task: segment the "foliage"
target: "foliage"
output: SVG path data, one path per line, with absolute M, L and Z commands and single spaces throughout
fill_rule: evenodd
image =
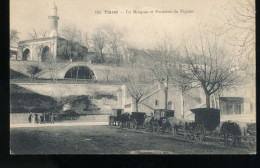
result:
M 36 77 L 34 76 L 38 74 L 42 71 L 38 66 L 31 65 L 30 64 L 27 68 L 27 72 L 30 74 L 32 79 Z
M 61 110 L 65 104 L 70 104 L 72 108 L 75 107 L 76 107 L 80 104 L 83 103 L 85 106 L 85 110 L 84 108 L 85 112 L 88 108 L 91 102 L 90 101 L 88 96 L 83 95 L 77 96 L 73 95 L 71 96 L 63 97 L 58 100 L 57 107 L 58 110 Z
M 89 50 L 88 37 L 86 33 L 84 37 L 84 40 L 82 40 L 83 33 L 77 28 L 75 27 L 67 26 L 62 29 L 61 34 L 65 39 L 60 40 L 58 44 L 58 49 L 57 53 L 58 57 L 62 58 L 63 59 L 68 59 L 68 60 L 72 59 L 72 61 L 77 61 L 82 60 L 85 55 L 87 55 L 87 54 Z

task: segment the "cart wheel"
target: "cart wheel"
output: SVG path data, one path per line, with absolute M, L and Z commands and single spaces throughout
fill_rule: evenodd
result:
M 113 126 L 114 122 L 114 118 L 112 116 L 109 121 L 109 125 L 112 126 Z
M 184 130 L 184 138 L 189 141 L 191 141 L 193 138 L 193 134 L 191 130 Z
M 247 146 L 250 150 L 254 150 L 255 152 L 256 148 L 256 138 L 253 136 L 249 136 L 246 138 L 246 142 L 245 142 Z
M 130 128 L 130 124 L 128 120 L 126 123 L 126 128 Z
M 177 135 L 177 129 L 173 126 L 169 128 L 171 128 L 171 133 L 175 138 Z
M 147 124 L 145 123 L 143 123 L 143 128 L 146 129 L 147 128 Z
M 153 125 L 153 132 L 156 132 L 157 133 L 159 129 L 159 125 L 158 122 L 154 122 Z
M 232 134 L 228 134 L 227 138 L 226 141 L 227 139 L 226 145 L 233 145 L 234 143 L 235 138 Z
M 132 121 L 133 129 L 137 129 L 137 121 L 135 119 Z
M 152 130 L 152 125 L 149 123 L 144 123 L 143 126 L 147 132 L 151 132 Z
M 133 129 L 133 124 L 131 120 L 129 123 L 129 128 L 132 129 Z
M 194 137 L 196 141 L 202 141 L 204 139 L 205 135 L 205 129 L 203 125 L 199 124 L 198 124 L 195 129 L 194 132 Z

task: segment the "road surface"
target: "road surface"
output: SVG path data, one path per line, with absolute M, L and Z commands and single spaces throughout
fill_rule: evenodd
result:
M 147 132 L 143 130 L 134 130 L 123 128 L 117 126 L 97 125 L 86 125 L 62 126 L 53 124 L 52 126 L 24 127 L 10 127 L 11 154 L 250 154 L 255 153 L 244 147 L 240 147 L 224 146 L 222 142 L 217 143 L 209 141 L 204 142 L 186 141 L 181 136 L 176 138 L 171 136 L 160 133 L 156 134 L 156 133 Z

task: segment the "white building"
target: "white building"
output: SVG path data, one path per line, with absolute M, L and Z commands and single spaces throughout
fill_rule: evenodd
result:
M 255 85 L 252 82 L 251 84 L 238 87 L 234 87 L 234 88 L 221 94 L 220 96 L 212 95 L 211 98 L 211 107 L 214 108 L 220 109 L 221 115 L 220 121 L 225 121 L 229 120 L 243 122 L 256 122 L 256 112 L 255 93 L 253 89 Z M 174 110 L 175 117 L 180 118 L 182 117 L 188 120 L 194 120 L 194 114 L 189 110 L 195 108 L 206 108 L 205 100 L 205 96 L 202 89 L 193 89 L 188 92 L 183 96 L 179 90 L 173 85 L 169 85 L 168 94 L 168 105 L 167 109 Z M 147 115 L 149 115 L 156 109 L 165 109 L 165 98 L 164 87 L 159 84 L 157 85 L 151 85 L 152 88 L 150 93 L 142 97 L 138 105 L 138 112 L 146 112 Z M 125 85 L 124 84 L 118 92 L 118 108 L 124 109 L 124 112 L 135 112 L 136 106 L 135 99 L 131 97 Z
M 167 108 L 169 110 L 174 110 L 174 113 L 175 117 L 180 118 L 184 116 L 184 117 L 188 118 L 189 117 L 193 115 L 191 114 L 190 116 L 190 109 L 195 108 L 197 108 L 203 105 L 201 97 L 202 96 L 199 91 L 200 90 L 195 90 L 195 89 L 186 94 L 182 97 L 181 93 L 175 86 L 170 84 L 168 87 Z M 143 96 L 140 100 L 138 104 L 138 111 L 140 112 L 144 112 L 148 115 L 149 115 L 156 109 L 164 109 L 165 107 L 165 93 L 164 88 L 163 86 L 159 84 L 156 84 L 148 86 L 152 88 L 150 93 L 146 95 Z M 128 112 L 130 113 L 135 111 L 136 107 L 135 99 L 130 96 L 129 92 L 124 84 L 118 92 L 118 107 L 125 110 L 124 111 L 124 112 Z M 183 104 L 184 106 L 182 107 L 182 98 L 183 100 Z M 183 111 L 182 109 L 184 107 Z

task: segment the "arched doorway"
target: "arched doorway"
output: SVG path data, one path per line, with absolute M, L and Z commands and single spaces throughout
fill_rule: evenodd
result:
M 23 52 L 22 60 L 28 60 L 28 59 L 30 56 L 30 51 L 27 47 Z
M 173 105 L 172 101 L 169 101 L 167 104 L 167 109 L 170 110 L 174 110 L 174 103 Z
M 50 50 L 48 46 L 45 46 L 42 51 L 41 61 L 44 62 L 46 61 L 50 53 Z
M 76 66 L 71 68 L 66 72 L 66 73 L 64 78 L 71 78 L 86 79 L 95 79 L 95 76 L 92 70 L 91 70 L 86 66 Z

